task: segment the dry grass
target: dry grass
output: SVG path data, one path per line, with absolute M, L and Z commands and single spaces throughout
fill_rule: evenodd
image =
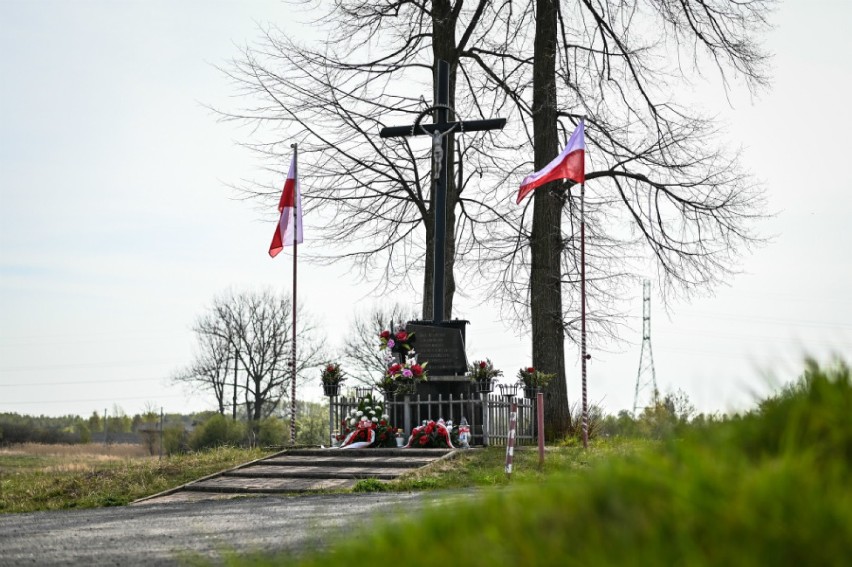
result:
M 113 444 L 105 446 L 101 444 L 68 445 L 27 443 L 0 448 L 0 473 L 31 471 L 50 472 L 90 471 L 99 468 L 106 468 L 133 460 L 146 460 L 151 459 L 144 446 L 135 444 Z
M 269 453 L 259 450 L 222 448 L 186 455 L 164 457 L 162 461 L 146 455 L 143 447 L 127 446 L 60 446 L 22 445 L 0 450 L 0 513 L 10 513 L 72 508 L 84 508 L 123 505 L 136 499 L 180 485 L 197 478 L 264 456 Z

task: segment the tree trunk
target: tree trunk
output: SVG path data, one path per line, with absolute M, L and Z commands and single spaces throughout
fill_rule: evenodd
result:
M 533 224 L 530 242 L 531 248 L 531 277 L 530 282 L 533 367 L 548 373 L 555 373 L 556 377 L 545 390 L 545 435 L 552 440 L 566 435 L 571 420 L 565 371 L 564 333 L 561 294 L 561 254 L 562 250 L 561 221 L 564 198 L 558 191 L 556 182 L 537 188 L 534 194 Z M 537 0 L 533 80 L 533 118 L 535 171 L 541 169 L 558 154 L 557 111 L 556 102 L 555 63 L 557 35 L 557 17 L 555 0 Z

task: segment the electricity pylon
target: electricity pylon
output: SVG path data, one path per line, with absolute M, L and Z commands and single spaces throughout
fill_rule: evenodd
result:
M 636 415 L 639 408 L 640 392 L 646 393 L 650 387 L 652 399 L 654 405 L 658 402 L 658 392 L 655 373 L 651 343 L 651 322 L 650 299 L 650 280 L 643 280 L 643 320 L 642 343 L 639 366 L 636 383 L 633 410 L 633 414 Z

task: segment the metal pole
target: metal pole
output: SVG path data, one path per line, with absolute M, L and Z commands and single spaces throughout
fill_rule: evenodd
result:
M 330 446 L 334 447 L 334 427 L 333 404 L 333 399 L 337 398 L 329 396 L 329 436 Z
M 291 393 L 290 416 L 290 444 L 295 446 L 296 436 L 296 351 L 297 338 L 296 334 L 297 324 L 297 264 L 298 224 L 299 188 L 298 165 L 298 148 L 296 143 L 290 145 L 294 150 L 294 193 L 293 230 L 292 234 L 293 240 L 293 290 L 292 313 L 292 341 L 291 364 Z
M 107 410 L 105 407 L 104 414 L 104 428 L 103 426 L 104 434 L 104 446 L 108 446 L 108 417 Z
M 539 469 L 543 469 L 545 454 L 544 421 L 544 396 L 543 392 L 538 392 L 536 395 L 537 411 L 538 444 L 539 456 Z
M 159 455 L 158 460 L 162 461 L 163 447 L 163 429 L 164 417 L 163 408 L 161 407 L 160 417 L 159 430 Z
M 581 183 L 581 200 L 580 204 L 581 214 L 581 221 L 580 225 L 581 235 L 581 347 L 582 387 L 582 417 L 583 447 L 588 448 L 588 415 L 587 392 L 587 365 L 586 342 L 586 288 L 585 265 L 585 229 L 584 206 L 584 183 Z

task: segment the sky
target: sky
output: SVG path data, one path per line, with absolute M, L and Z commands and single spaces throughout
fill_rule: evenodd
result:
M 275 24 L 306 40 L 311 33 L 283 2 L 47 0 L 3 0 L 0 9 L 0 411 L 39 415 L 89 414 L 119 407 L 130 416 L 150 406 L 175 413 L 215 409 L 212 397 L 171 383 L 170 377 L 193 357 L 192 323 L 216 295 L 228 289 L 289 289 L 291 263 L 284 253 L 273 261 L 267 254 L 275 218 L 235 199 L 229 185 L 248 178 L 270 186 L 280 185 L 240 143 L 248 136 L 237 124 L 220 122 L 208 106 L 238 108 L 233 87 L 217 68 L 239 55 L 239 46 L 257 39 L 260 25 Z M 773 54 L 773 87 L 756 98 L 735 95 L 732 109 L 714 88 L 699 93 L 724 122 L 730 144 L 743 149 L 745 164 L 764 185 L 773 216 L 758 228 L 772 240 L 744 258 L 738 275 L 705 297 L 663 307 L 652 292 L 652 347 L 658 387 L 663 393 L 683 390 L 699 412 L 730 412 L 744 409 L 801 371 L 804 357 L 852 359 L 852 229 L 852 181 L 841 166 L 849 158 L 852 111 L 847 101 L 852 83 L 852 44 L 845 29 L 852 18 L 852 4 L 843 0 L 789 0 L 773 14 L 764 46 Z M 374 305 L 370 286 L 351 280 L 349 265 L 299 265 L 300 302 L 315 317 L 333 349 L 357 312 Z M 638 284 L 624 343 L 594 349 L 589 367 L 589 399 L 611 413 L 632 408 L 641 347 L 642 289 Z M 489 357 L 510 376 L 530 362 L 530 340 L 477 298 L 457 298 L 457 317 L 470 320 L 468 358 Z M 580 372 L 576 348 L 568 345 L 568 398 L 580 399 Z M 299 390 L 307 399 L 321 400 L 318 375 Z M 307 230 L 304 248 L 320 247 Z

